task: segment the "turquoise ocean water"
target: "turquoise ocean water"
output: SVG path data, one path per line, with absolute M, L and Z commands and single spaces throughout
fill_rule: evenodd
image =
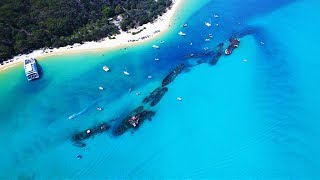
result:
M 0 179 L 22 178 L 53 179 L 79 178 L 84 179 L 111 178 L 190 178 L 196 179 L 209 178 L 241 178 L 320 179 L 320 145 L 318 141 L 320 137 L 320 62 L 317 58 L 320 26 L 318 22 L 320 2 L 316 0 L 280 0 L 276 2 L 248 0 L 240 1 L 206 0 L 200 1 L 186 0 L 176 17 L 171 29 L 161 37 L 137 46 L 105 52 L 87 53 L 49 57 L 38 61 L 44 73 L 39 81 L 27 82 L 21 65 L 0 73 L 0 85 Z M 83 130 L 99 122 L 106 121 L 114 124 L 134 108 L 140 105 L 143 98 L 151 91 L 161 84 L 162 79 L 176 66 L 180 63 L 194 64 L 197 60 L 210 60 L 212 56 L 189 59 L 185 56 L 191 53 L 203 53 L 205 47 L 213 49 L 221 42 L 225 42 L 233 33 L 247 34 L 242 37 L 240 47 L 230 56 L 223 56 L 215 66 L 204 63 L 181 73 L 169 87 L 169 91 L 154 109 L 156 113 L 152 121 L 146 121 L 134 134 L 130 131 L 121 136 L 116 137 L 109 131 L 86 141 L 87 146 L 83 148 L 73 146 L 70 139 L 73 133 Z M 106 74 L 102 69 L 102 65 L 108 65 L 112 71 Z M 180 37 L 177 33 L 181 30 L 186 33 L 187 37 Z M 121 72 L 127 69 L 132 75 L 127 77 Z M 67 118 L 73 114 L 78 114 L 72 121 Z M 153 43 L 161 47 L 157 50 L 152 48 Z M 104 111 L 97 111 L 95 107 L 103 107 Z M 204 22 L 210 22 L 212 26 L 206 27 Z M 99 91 L 98 86 L 103 86 L 105 90 Z M 188 23 L 188 27 L 182 28 L 183 23 Z M 75 158 L 79 154 L 83 155 L 82 159 Z M 208 43 L 209 34 L 214 34 Z M 183 101 L 177 101 L 176 97 L 181 97 Z M 135 92 L 142 92 L 139 97 Z M 220 15 L 215 19 L 214 14 Z M 165 43 L 159 44 L 162 39 Z

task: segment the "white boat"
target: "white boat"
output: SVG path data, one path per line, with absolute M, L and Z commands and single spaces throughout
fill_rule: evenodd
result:
M 160 41 L 161 45 L 162 44 L 166 41 Z
M 159 58 L 155 58 L 155 61 L 159 61 Z
M 181 31 L 178 33 L 180 36 L 186 36 L 186 34 Z
M 220 15 L 214 14 L 214 18 L 218 18 L 219 16 Z
M 212 26 L 211 23 L 207 22 L 205 22 L 205 25 L 208 27 Z
M 181 97 L 177 97 L 177 99 L 178 101 L 182 101 L 182 98 Z
M 99 88 L 100 90 L 104 90 L 104 89 L 101 85 Z
M 110 70 L 106 65 L 104 67 L 103 65 L 103 70 L 107 72 Z
M 159 49 L 160 47 L 156 45 L 151 46 L 156 49 Z
M 104 108 L 98 107 L 97 106 L 97 110 L 102 111 L 103 109 Z
M 209 39 L 205 39 L 206 42 L 207 40 L 207 42 L 211 40 Z
M 127 71 L 126 67 L 124 72 L 123 70 L 123 73 L 128 76 L 131 74 Z
M 207 47 L 205 47 L 204 50 L 206 51 L 210 48 Z
M 187 27 L 188 26 L 185 22 L 185 24 L 183 24 L 183 27 Z
M 39 74 L 37 68 L 36 60 L 32 58 L 28 59 L 25 59 L 24 62 L 24 66 L 25 74 L 28 80 L 29 81 L 39 78 Z
M 70 120 L 72 119 L 75 118 L 75 114 L 73 114 L 67 118 Z

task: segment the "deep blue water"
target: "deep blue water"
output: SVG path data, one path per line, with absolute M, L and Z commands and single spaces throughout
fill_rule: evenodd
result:
M 109 178 L 192 178 L 196 179 L 209 178 L 242 178 L 319 179 L 320 159 L 319 131 L 320 107 L 320 75 L 319 70 L 320 64 L 316 56 L 320 24 L 315 21 L 320 16 L 317 12 L 320 2 L 313 0 L 250 1 L 235 1 L 210 0 L 199 2 L 187 0 L 176 17 L 172 28 L 164 35 L 156 39 L 134 47 L 106 52 L 88 53 L 52 57 L 38 61 L 44 71 L 43 77 L 38 81 L 26 82 L 22 67 L 13 68 L 0 75 L 0 126 L 1 134 L 0 139 L 2 159 L 0 166 L 0 177 L 6 179 L 14 177 L 43 179 L 80 178 L 86 179 Z M 212 56 L 189 59 L 187 55 L 191 53 L 205 53 L 204 47 L 209 47 L 211 51 L 221 42 L 227 43 L 227 39 L 234 34 L 241 35 L 241 45 L 231 56 L 222 57 L 214 67 L 205 63 L 188 69 L 178 76 L 174 82 L 168 86 L 170 90 L 153 110 L 157 113 L 151 122 L 146 122 L 134 133 L 130 132 L 115 138 L 110 131 L 87 141 L 87 146 L 82 149 L 71 145 L 70 138 L 73 133 L 87 128 L 98 122 L 107 121 L 113 125 L 134 108 L 141 104 L 142 99 L 160 84 L 163 78 L 176 66 L 181 63 L 194 64 L 197 60 L 208 61 Z M 111 69 L 111 73 L 106 73 L 101 69 L 106 63 Z M 67 118 L 74 113 L 80 113 L 73 121 Z M 186 33 L 187 37 L 180 37 L 177 33 L 181 30 Z M 126 68 L 132 76 L 126 76 L 121 73 Z M 160 49 L 156 50 L 152 48 L 153 43 L 160 45 Z M 101 113 L 96 110 L 97 106 L 105 108 Z M 209 34 L 213 34 L 211 41 L 206 43 Z M 185 23 L 189 23 L 187 29 L 180 26 Z M 77 154 L 84 156 L 81 160 L 76 159 Z M 210 22 L 212 26 L 206 27 L 204 22 Z M 106 90 L 100 91 L 98 86 L 103 86 Z M 177 101 L 176 97 L 182 97 L 183 101 Z M 139 97 L 135 92 L 142 92 Z M 214 14 L 220 15 L 215 19 Z M 162 39 L 165 43 L 159 44 Z M 153 78 L 147 79 L 150 74 Z

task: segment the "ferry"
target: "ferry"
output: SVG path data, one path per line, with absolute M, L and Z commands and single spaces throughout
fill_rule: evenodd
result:
M 24 62 L 24 66 L 25 74 L 28 80 L 29 81 L 39 78 L 39 74 L 37 68 L 36 60 L 32 58 L 30 59 L 25 59 Z

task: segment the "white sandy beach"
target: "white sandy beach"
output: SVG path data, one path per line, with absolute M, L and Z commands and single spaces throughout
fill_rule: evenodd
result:
M 127 32 L 122 32 L 114 37 L 116 39 L 111 39 L 107 38 L 103 39 L 98 42 L 93 41 L 89 42 L 86 42 L 82 44 L 76 44 L 58 48 L 50 49 L 45 49 L 47 50 L 42 49 L 36 50 L 29 54 L 20 55 L 6 61 L 4 65 L 0 65 L 0 71 L 2 71 L 23 62 L 24 59 L 32 57 L 33 58 L 41 58 L 55 55 L 76 53 L 83 52 L 95 51 L 95 52 L 99 51 L 103 51 L 116 48 L 127 47 L 141 43 L 154 38 L 158 36 L 169 29 L 174 19 L 175 15 L 179 9 L 184 0 L 173 0 L 173 4 L 171 8 L 165 13 L 152 23 L 146 24 L 136 29 L 132 29 Z M 142 29 L 144 30 L 136 35 L 132 35 L 132 32 L 137 32 Z

